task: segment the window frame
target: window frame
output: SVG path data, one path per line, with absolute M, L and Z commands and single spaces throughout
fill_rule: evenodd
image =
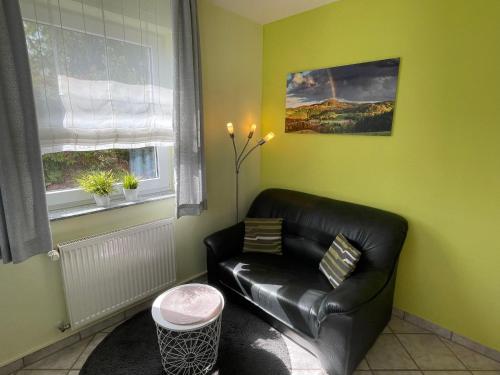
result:
M 169 194 L 174 192 L 173 153 L 173 146 L 155 146 L 156 158 L 156 164 L 158 172 L 158 177 L 140 180 L 139 187 L 139 202 L 144 195 L 148 197 Z M 80 188 L 71 188 L 52 191 L 46 191 L 46 198 L 49 211 L 54 211 L 62 209 L 87 205 L 94 203 L 94 200 L 91 194 L 84 191 Z M 110 196 L 112 200 L 119 200 L 123 197 L 122 186 L 122 182 L 115 184 L 115 190 Z

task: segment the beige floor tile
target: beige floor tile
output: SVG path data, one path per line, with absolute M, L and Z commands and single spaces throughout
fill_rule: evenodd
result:
M 382 332 L 383 334 L 388 333 L 392 333 L 391 328 L 390 330 L 389 325 L 388 325 L 385 327 L 384 328 Z
M 369 370 L 355 370 L 353 373 L 353 375 L 372 375 L 373 373 Z
M 21 359 L 18 360 L 10 363 L 4 366 L 0 366 L 0 375 L 8 375 L 13 374 L 18 370 L 20 370 L 23 366 L 23 360 Z
M 24 370 L 20 370 L 20 371 L 15 374 L 17 375 L 65 375 L 67 374 L 67 370 L 32 370 L 26 369 Z
M 424 370 L 455 370 L 466 369 L 463 365 L 456 357 L 436 335 L 430 334 L 398 334 L 397 336 L 420 368 Z
M 385 370 L 376 370 L 378 371 L 373 371 L 373 374 L 376 375 L 422 375 L 422 372 L 417 370 L 389 370 L 391 371 Z
M 500 370 L 500 363 L 488 358 L 465 347 L 459 344 L 454 343 L 448 340 L 443 340 L 446 345 L 454 352 L 461 362 L 465 364 L 468 369 L 473 370 Z
M 473 371 L 471 372 L 475 375 L 500 375 L 500 371 Z
M 93 351 L 102 341 L 107 335 L 107 333 L 100 333 L 93 337 L 93 338 L 79 357 L 76 362 L 73 366 L 72 369 L 81 369 L 88 358 Z
M 68 375 L 78 375 L 80 374 L 80 370 L 73 370 L 69 371 Z
M 359 364 L 356 370 L 369 370 L 369 367 L 367 362 L 366 359 L 363 359 Z
M 85 349 L 89 342 L 90 342 L 91 338 L 90 337 L 79 342 L 57 352 L 49 356 L 38 361 L 27 367 L 27 369 L 45 369 L 49 370 L 54 369 L 63 369 L 70 370 L 74 364 Z
M 32 364 L 40 360 L 67 347 L 80 341 L 80 334 L 74 334 L 46 347 L 24 357 L 24 365 L 27 366 Z
M 429 333 L 431 332 L 425 330 L 401 319 L 397 317 L 392 317 L 391 321 L 389 322 L 389 326 L 393 333 Z
M 103 333 L 108 333 L 112 332 L 112 331 L 123 323 L 124 322 L 120 322 L 120 323 L 114 325 L 106 328 L 101 331 Z
M 379 337 L 372 348 L 371 348 L 366 357 L 369 367 L 373 370 L 388 370 L 395 369 L 399 370 L 410 369 L 417 369 L 417 367 L 413 361 L 398 340 L 393 334 L 381 334 Z
M 322 367 L 319 361 L 315 356 L 292 341 L 286 337 L 283 337 L 287 347 L 289 353 L 291 364 L 293 370 L 322 370 Z

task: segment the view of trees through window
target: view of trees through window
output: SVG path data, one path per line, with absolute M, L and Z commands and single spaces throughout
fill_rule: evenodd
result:
M 158 178 L 158 174 L 156 156 L 156 151 L 154 147 L 136 149 L 113 149 L 96 151 L 66 152 L 51 153 L 43 155 L 43 161 L 45 182 L 47 191 L 52 191 L 76 188 L 78 187 L 77 179 L 86 173 L 94 171 L 112 171 L 116 178 L 120 179 L 126 172 L 130 172 L 142 179 Z
M 49 129 L 53 131 L 66 128 L 75 132 L 90 129 L 107 128 L 106 119 L 115 118 L 129 120 L 127 116 L 120 115 L 121 106 L 128 107 L 122 112 L 126 114 L 129 106 L 146 104 L 150 107 L 153 103 L 148 102 L 148 90 L 154 85 L 152 60 L 153 46 L 142 43 L 142 30 L 140 44 L 124 40 L 107 37 L 104 29 L 98 32 L 87 31 L 86 27 L 101 22 L 97 19 L 88 18 L 83 30 L 62 26 L 58 24 L 39 22 L 29 18 L 24 18 L 24 27 L 31 69 L 38 123 L 41 129 Z M 90 172 L 99 171 L 111 171 L 119 181 L 126 172 L 134 173 L 140 180 L 159 178 L 157 150 L 154 146 L 135 149 L 111 149 L 92 151 L 67 151 L 43 154 L 43 166 L 47 193 L 79 188 L 77 179 Z M 89 87 L 98 87 L 97 82 L 112 82 L 117 85 L 143 88 L 137 91 L 138 98 L 122 97 L 129 95 L 128 90 L 124 94 L 118 89 L 113 92 L 115 103 L 119 103 L 117 110 L 104 99 L 102 93 L 95 93 L 88 91 L 76 92 L 75 86 L 77 82 L 92 83 Z M 48 9 L 54 5 L 47 4 L 37 9 Z M 76 97 L 80 102 L 73 102 Z M 134 113 L 134 106 L 129 113 Z M 72 147 L 72 142 L 67 147 Z M 106 110 L 110 106 L 112 110 Z

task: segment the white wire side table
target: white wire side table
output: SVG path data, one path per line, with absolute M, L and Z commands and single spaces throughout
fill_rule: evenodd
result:
M 155 299 L 152 309 L 152 315 L 156 324 L 158 340 L 162 363 L 166 375 L 198 375 L 207 374 L 213 367 L 217 360 L 221 327 L 222 313 L 224 306 L 224 298 L 218 290 L 206 284 L 187 284 L 170 289 Z

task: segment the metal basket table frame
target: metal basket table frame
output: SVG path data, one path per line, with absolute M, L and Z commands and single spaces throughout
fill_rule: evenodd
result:
M 221 293 L 217 291 L 220 296 L 222 305 L 219 314 L 210 320 L 199 324 L 189 325 L 177 325 L 165 320 L 161 314 L 159 309 L 162 299 L 163 294 L 154 301 L 152 312 L 156 326 L 158 341 L 161 357 L 163 369 L 167 375 L 196 375 L 207 374 L 214 366 L 217 360 L 222 318 L 222 311 L 224 307 L 224 299 Z M 165 292 L 167 293 L 179 287 L 177 287 Z

